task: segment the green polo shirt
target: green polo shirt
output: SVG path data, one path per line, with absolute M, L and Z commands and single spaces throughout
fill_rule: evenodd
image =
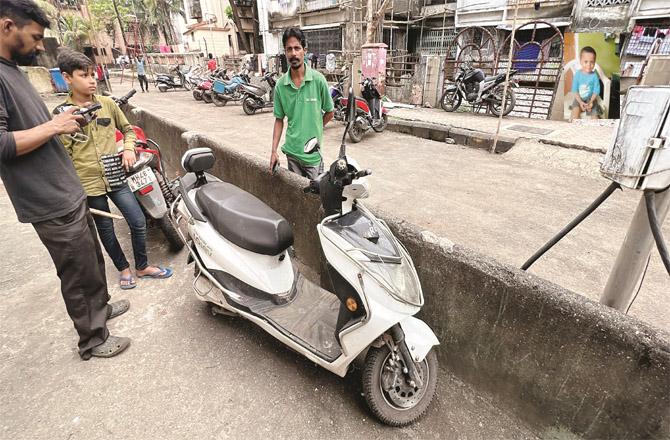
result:
M 285 154 L 299 161 L 307 166 L 315 166 L 321 162 L 321 156 L 318 152 L 311 154 L 304 154 L 304 145 L 310 139 L 316 137 L 321 145 L 323 140 L 323 112 L 329 112 L 333 111 L 334 106 L 327 82 L 323 75 L 305 65 L 305 76 L 300 88 L 296 87 L 291 78 L 290 71 L 283 75 L 277 83 L 274 93 L 274 116 L 278 119 L 288 118 L 288 125 L 282 150 Z

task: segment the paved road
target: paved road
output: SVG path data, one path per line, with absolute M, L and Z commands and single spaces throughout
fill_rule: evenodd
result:
M 426 140 L 391 132 L 376 134 L 370 132 L 360 144 L 349 145 L 349 152 L 364 166 L 374 169 L 370 205 L 392 210 L 399 216 L 450 240 L 517 267 L 529 256 L 588 205 L 609 184 L 598 173 L 600 155 L 543 144 L 530 140 L 522 140 L 509 152 L 503 155 L 491 155 L 483 151 Z M 597 301 L 608 276 L 639 198 L 639 193 L 628 191 L 617 193 L 578 228 L 534 265 L 531 272 Z M 269 160 L 273 117 L 269 111 L 247 117 L 238 104 L 220 108 L 197 102 L 186 92 L 159 93 L 154 89 L 150 94 L 136 94 L 133 103 L 194 130 L 203 132 L 229 146 Z M 643 286 L 629 314 L 665 330 L 670 330 L 670 281 L 655 250 Z M 326 159 L 333 159 L 338 151 L 343 125 L 331 123 L 325 131 L 324 148 Z M 588 137 L 593 127 L 575 125 L 574 130 L 580 130 Z M 129 84 L 116 85 L 115 91 L 120 95 L 129 89 Z M 666 221 L 664 230 L 666 237 L 670 237 L 670 221 Z
M 150 229 L 148 237 L 150 261 L 175 267 L 175 275 L 169 280 L 140 280 L 137 288 L 127 293 L 117 288 L 114 268 L 108 263 L 107 274 L 113 299 L 127 298 L 133 303 L 129 312 L 109 323 L 111 334 L 130 336 L 133 341 L 129 350 L 115 359 L 78 360 L 75 333 L 60 296 L 58 280 L 47 253 L 31 226 L 18 224 L 4 187 L 0 184 L 0 240 L 3 254 L 0 264 L 0 439 L 83 439 L 151 439 L 172 440 L 195 439 L 348 439 L 538 439 L 528 427 L 452 376 L 443 373 L 434 405 L 426 417 L 412 427 L 397 429 L 385 427 L 370 418 L 360 393 L 358 371 L 341 379 L 294 354 L 241 318 L 213 317 L 191 291 L 192 266 L 185 267 L 186 253 L 169 255 L 159 231 Z M 116 222 L 123 249 L 131 255 L 128 230 L 122 222 Z

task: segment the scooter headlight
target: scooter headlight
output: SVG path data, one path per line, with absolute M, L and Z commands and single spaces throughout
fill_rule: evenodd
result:
M 402 301 L 417 306 L 423 306 L 423 301 L 421 289 L 416 274 L 407 260 L 404 257 L 399 264 L 369 261 L 361 263 L 375 276 L 375 278 L 397 298 Z

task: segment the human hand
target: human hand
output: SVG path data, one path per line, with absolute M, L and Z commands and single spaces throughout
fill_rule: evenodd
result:
M 582 102 L 581 104 L 580 102 L 580 109 L 584 112 L 588 111 L 587 108 L 588 107 L 587 104 Z
M 69 134 L 74 134 L 80 131 L 82 126 L 85 122 L 85 117 L 73 113 L 80 109 L 74 105 L 63 112 L 55 116 L 49 123 L 56 135 Z
M 277 152 L 275 151 L 271 152 L 270 167 L 271 172 L 272 172 L 275 166 L 279 161 L 279 156 Z
M 128 150 L 124 150 L 122 157 L 122 163 L 127 172 L 129 172 L 131 167 L 136 163 L 136 155 L 134 151 Z
M 593 107 L 593 103 L 588 103 L 587 106 L 587 111 L 589 112 L 591 111 Z

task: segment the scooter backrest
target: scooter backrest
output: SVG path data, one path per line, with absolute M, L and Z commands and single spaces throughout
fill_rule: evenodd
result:
M 211 148 L 201 147 L 199 148 L 188 149 L 182 158 L 182 166 L 186 172 L 190 172 L 197 173 L 205 171 L 211 168 L 216 160 Z

